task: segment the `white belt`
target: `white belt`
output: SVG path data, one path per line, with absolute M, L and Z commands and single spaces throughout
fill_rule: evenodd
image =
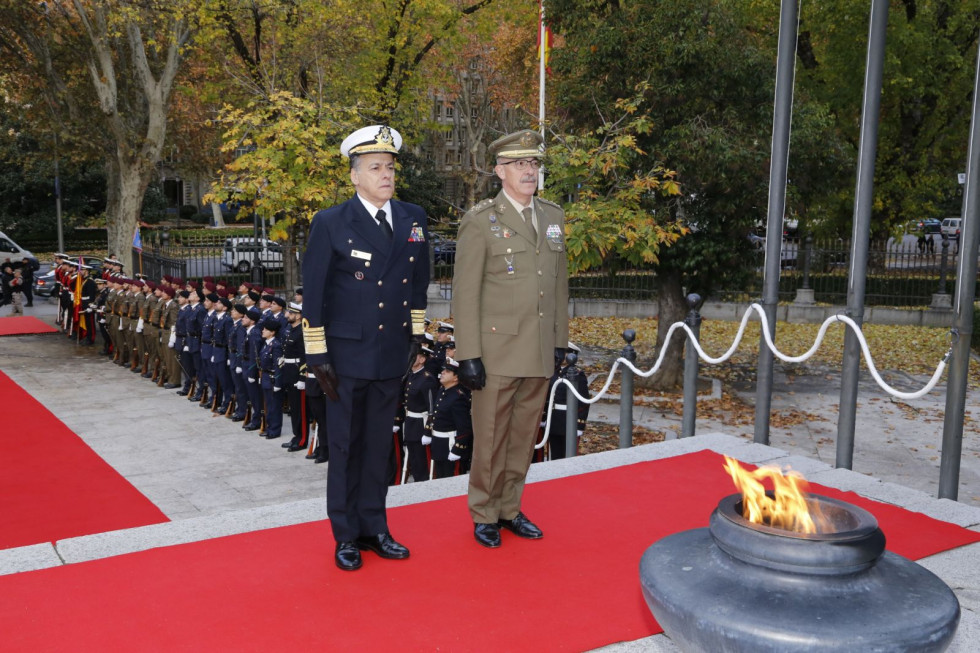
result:
M 295 358 L 291 359 L 283 359 L 283 363 L 288 364 L 297 364 L 301 361 L 300 360 L 299 358 Z
M 406 416 L 412 418 L 421 419 L 425 419 L 428 417 L 428 413 L 422 412 L 415 412 L 406 410 Z
M 447 431 L 449 432 L 441 431 L 436 431 L 434 430 L 431 432 L 433 437 L 446 438 L 455 438 L 456 434 L 456 431 Z
M 561 411 L 567 410 L 567 405 L 563 404 L 555 404 L 554 407 L 555 410 L 563 410 Z

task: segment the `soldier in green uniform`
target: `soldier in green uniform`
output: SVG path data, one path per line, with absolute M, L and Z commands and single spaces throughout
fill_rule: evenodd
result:
M 158 285 L 152 282 L 146 282 L 151 291 L 147 294 L 145 309 L 146 316 L 144 320 L 143 329 L 144 352 L 143 377 L 150 378 L 155 382 L 161 372 L 161 367 L 158 355 L 160 310 L 161 306 L 161 288 L 162 284 Z
M 500 527 L 526 539 L 539 539 L 543 532 L 521 512 L 521 500 L 550 377 L 564 357 L 564 348 L 568 341 L 568 284 L 564 234 L 564 213 L 558 205 L 535 197 L 542 150 L 541 135 L 527 129 L 495 140 L 487 152 L 496 159 L 495 172 L 502 182 L 502 190 L 494 199 L 481 202 L 462 217 L 457 240 L 457 261 L 453 283 L 453 312 L 460 382 L 472 390 L 474 445 L 468 499 L 476 541 L 489 549 L 501 546 Z

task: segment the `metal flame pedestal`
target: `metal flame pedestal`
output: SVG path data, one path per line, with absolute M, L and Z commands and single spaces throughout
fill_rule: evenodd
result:
M 753 524 L 741 516 L 741 494 L 724 497 L 710 517 L 709 528 L 690 530 L 661 539 L 646 550 L 639 567 L 643 594 L 652 613 L 675 644 L 685 651 L 829 651 L 944 651 L 949 644 L 960 620 L 959 600 L 942 580 L 912 561 L 884 550 L 885 537 L 871 513 L 845 502 L 812 494 L 809 499 L 834 523 L 833 533 L 806 535 Z

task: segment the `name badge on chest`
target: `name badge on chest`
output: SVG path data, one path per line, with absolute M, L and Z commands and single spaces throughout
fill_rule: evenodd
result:
M 369 262 L 372 258 L 372 254 L 369 252 L 364 252 L 359 250 L 353 249 L 350 255 L 354 258 L 361 259 Z

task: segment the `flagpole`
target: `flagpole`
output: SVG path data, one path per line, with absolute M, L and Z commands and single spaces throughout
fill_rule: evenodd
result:
M 539 31 L 539 127 L 543 143 L 546 135 L 545 121 L 546 61 L 546 48 L 547 50 L 544 0 L 540 0 Z M 543 189 L 544 184 L 545 168 L 539 168 L 538 188 Z

